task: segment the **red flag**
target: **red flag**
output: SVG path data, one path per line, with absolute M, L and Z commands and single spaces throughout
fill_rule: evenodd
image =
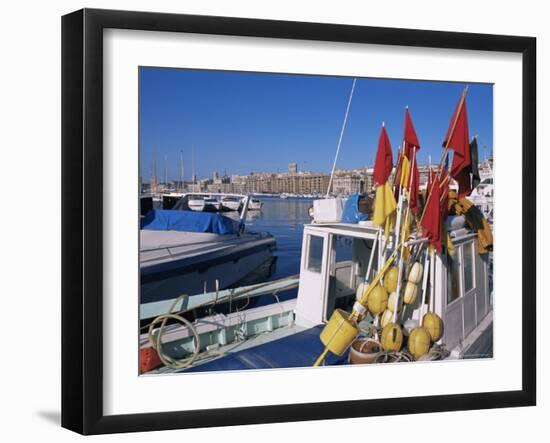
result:
M 412 175 L 410 194 L 410 207 L 414 214 L 418 214 L 419 173 L 416 158 L 412 158 L 417 156 L 415 154 L 420 148 L 418 138 L 412 122 L 408 108 L 407 107 L 405 115 L 404 141 L 405 147 L 405 154 L 412 164 L 413 162 L 414 164 L 411 171 Z M 409 183 L 405 184 L 408 188 Z
M 393 167 L 392 151 L 388 135 L 384 126 L 382 128 L 379 139 L 377 153 L 374 168 L 374 172 L 373 174 L 375 185 L 383 185 L 388 179 Z
M 448 148 L 454 150 L 453 160 L 450 172 L 452 177 L 456 179 L 460 172 L 471 164 L 471 159 L 469 139 L 468 121 L 465 96 L 462 96 L 452 116 L 448 130 L 444 140 L 443 146 L 448 146 Z
M 441 253 L 442 249 L 442 219 L 440 202 L 441 198 L 441 190 L 440 186 L 441 180 L 435 180 L 429 194 L 427 203 L 421 223 L 424 229 L 424 235 L 428 238 L 431 245 L 435 248 L 438 253 Z
M 408 159 L 412 161 L 412 148 L 416 147 L 417 152 L 420 148 L 420 147 L 417 135 L 412 122 L 408 108 L 407 107 L 405 117 L 405 121 L 404 138 L 406 150 L 405 151 Z

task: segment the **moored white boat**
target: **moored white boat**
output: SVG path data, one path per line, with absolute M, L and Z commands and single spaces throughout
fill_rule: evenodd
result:
M 259 199 L 253 198 L 249 200 L 248 209 L 251 210 L 261 210 L 263 204 Z
M 211 197 L 206 197 L 204 200 L 204 206 L 203 210 L 208 211 L 212 211 L 216 212 L 220 211 L 221 207 L 221 202 L 215 198 Z
M 231 196 L 224 196 L 221 200 L 221 208 L 230 211 L 238 211 L 240 208 L 242 204 L 243 198 Z M 250 205 L 249 208 L 250 210 Z
M 143 303 L 176 297 L 182 294 L 194 295 L 212 290 L 216 287 L 222 289 L 230 287 L 244 279 L 253 277 L 255 273 L 269 274 L 273 258 L 272 252 L 275 247 L 275 240 L 269 233 L 249 233 L 243 231 L 240 224 L 219 214 L 201 212 L 160 210 L 151 212 L 143 221 L 140 233 L 140 267 L 141 289 L 140 296 Z
M 187 204 L 190 210 L 200 212 L 204 210 L 206 205 L 204 197 L 194 196 L 190 198 L 189 197 Z

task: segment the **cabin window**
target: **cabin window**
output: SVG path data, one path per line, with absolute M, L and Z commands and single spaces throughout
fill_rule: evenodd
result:
M 309 237 L 309 243 L 307 263 L 307 270 L 312 272 L 321 273 L 321 267 L 322 263 L 323 253 L 324 238 L 319 236 L 311 235 Z
M 475 284 L 474 265 L 474 242 L 467 243 L 463 247 L 464 275 L 464 292 L 467 293 L 474 288 Z
M 448 257 L 447 276 L 447 304 L 449 304 L 460 297 L 460 283 L 459 252 L 458 249 L 454 257 Z
M 353 263 L 352 259 L 354 250 L 354 238 L 347 236 L 337 235 L 333 235 L 331 245 L 332 252 L 330 256 L 329 273 L 329 286 L 327 306 L 330 312 L 326 312 L 329 317 L 332 312 L 333 308 L 340 308 L 346 310 L 350 310 L 355 300 L 355 279 Z

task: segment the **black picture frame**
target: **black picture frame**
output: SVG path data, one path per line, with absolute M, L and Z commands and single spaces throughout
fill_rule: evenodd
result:
M 190 15 L 84 9 L 62 17 L 62 426 L 83 434 L 94 434 L 325 419 L 525 406 L 536 405 L 536 105 L 536 38 L 525 37 L 417 30 Z M 282 405 L 106 416 L 103 412 L 102 270 L 103 262 L 102 194 L 103 190 L 103 87 L 103 31 L 108 28 L 324 41 L 507 52 L 522 54 L 523 83 L 522 112 L 522 241 L 522 389 L 514 391 Z

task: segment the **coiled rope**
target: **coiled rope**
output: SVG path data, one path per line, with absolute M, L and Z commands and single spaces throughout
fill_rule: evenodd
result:
M 200 357 L 200 359 L 215 356 L 224 356 L 224 352 L 211 350 L 200 353 L 201 341 L 198 332 L 193 324 L 188 320 L 179 314 L 186 311 L 175 313 L 173 311 L 180 301 L 188 295 L 183 294 L 173 301 L 173 303 L 167 313 L 159 315 L 149 324 L 148 333 L 148 338 L 152 348 L 156 351 L 162 363 L 166 366 L 173 369 L 184 369 L 190 366 Z M 188 327 L 194 339 L 194 347 L 192 355 L 181 359 L 175 358 L 165 353 L 162 349 L 162 337 L 165 332 L 165 327 L 168 320 L 175 320 Z M 278 304 L 281 304 L 277 294 L 280 290 L 275 290 L 272 294 Z M 238 308 L 236 312 L 240 312 L 250 303 L 250 297 L 247 297 L 247 302 L 244 307 Z M 245 339 L 244 331 L 240 331 L 243 336 L 239 337 L 241 341 Z M 157 333 L 154 332 L 155 326 L 160 323 Z M 241 335 L 236 331 L 236 336 Z
M 180 295 L 174 302 L 166 314 L 162 314 L 156 317 L 149 325 L 148 335 L 151 346 L 157 353 L 161 361 L 164 365 L 173 369 L 181 369 L 189 367 L 198 357 L 200 350 L 200 338 L 196 329 L 191 322 L 180 315 L 172 313 L 173 310 L 179 301 L 187 295 Z M 182 359 L 176 359 L 166 354 L 162 349 L 162 337 L 165 331 L 166 322 L 170 319 L 175 320 L 187 326 L 191 332 L 194 338 L 194 348 L 192 356 Z M 156 334 L 154 332 L 154 328 L 160 322 L 160 326 Z

